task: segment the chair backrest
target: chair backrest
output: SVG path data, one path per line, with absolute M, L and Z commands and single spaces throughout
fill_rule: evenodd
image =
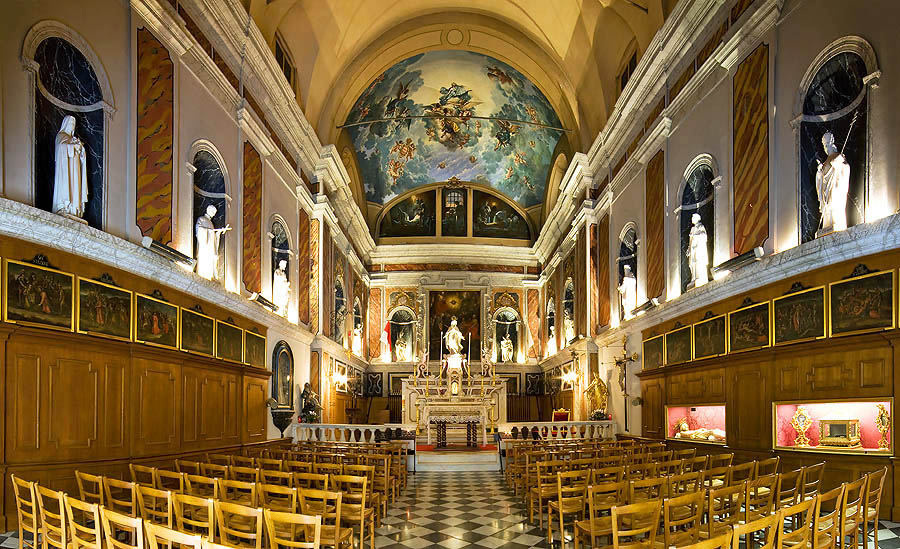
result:
M 587 493 L 589 516 L 591 523 L 591 530 L 594 531 L 594 522 L 603 520 L 608 517 L 607 512 L 613 507 L 627 504 L 629 482 L 623 480 L 618 482 L 611 482 L 591 484 L 588 488 Z
M 612 533 L 613 547 L 617 549 L 621 546 L 636 547 L 653 547 L 659 523 L 659 517 L 661 509 L 661 500 L 657 499 L 639 503 L 613 507 L 611 511 Z M 624 542 L 627 537 L 630 541 Z
M 731 473 L 731 466 L 721 466 L 717 467 L 711 467 L 704 470 L 704 487 L 711 489 L 730 485 Z
M 279 512 L 268 509 L 264 509 L 264 517 L 270 546 L 274 548 L 305 549 L 319 549 L 321 534 L 321 517 L 301 514 Z
M 683 472 L 684 464 L 684 459 L 673 459 L 666 461 L 662 461 L 658 463 L 658 474 L 670 476 L 674 475 L 678 475 Z
M 733 453 L 724 453 L 726 454 L 709 455 L 707 459 L 708 459 L 708 467 L 711 468 L 725 466 L 729 466 L 732 464 L 734 455 Z
M 293 487 L 276 484 L 259 483 L 257 487 L 259 496 L 259 505 L 265 508 L 288 513 L 295 513 L 297 510 L 297 489 Z
M 333 490 L 343 493 L 342 504 L 345 508 L 351 509 L 355 512 L 366 507 L 367 484 L 368 478 L 364 476 L 338 475 L 333 475 L 331 479 Z
M 172 494 L 172 500 L 173 504 L 174 526 L 180 531 L 202 536 L 208 539 L 214 539 L 215 531 L 215 523 L 214 502 L 213 498 L 206 498 L 198 497 L 187 494 Z
M 76 470 L 75 474 L 79 492 L 79 500 L 89 503 L 103 504 L 103 477 L 86 473 Z
M 293 473 L 294 483 L 294 487 L 301 489 L 305 489 L 328 490 L 329 478 L 327 474 L 311 473 Z
M 39 512 L 37 508 L 35 493 L 35 483 L 24 480 L 13 474 L 11 477 L 16 504 L 17 512 L 19 538 L 24 543 L 26 539 L 22 532 L 28 532 L 32 534 L 32 540 L 36 540 L 39 532 Z
M 731 543 L 733 536 L 732 530 L 728 530 L 727 532 L 721 535 L 692 544 L 683 546 L 679 549 L 731 549 Z
M 199 462 L 187 460 L 180 459 L 176 459 L 175 462 L 176 470 L 181 473 L 185 473 L 189 474 L 200 475 L 201 473 L 201 465 Z
M 225 502 L 254 507 L 258 505 L 257 483 L 253 482 L 246 482 L 235 480 L 217 479 L 218 493 L 218 499 Z
M 223 479 L 228 478 L 228 466 L 214 463 L 201 463 L 201 475 L 214 478 L 221 478 Z
M 729 478 L 729 482 L 732 484 L 736 484 L 755 479 L 757 475 L 756 473 L 757 469 L 757 461 L 754 460 L 731 466 L 731 472 Z
M 231 455 L 231 465 L 240 467 L 255 468 L 257 467 L 256 458 L 237 455 Z
M 780 461 L 780 456 L 775 456 L 775 457 L 757 461 L 757 476 L 761 476 L 771 474 L 777 474 Z
M 732 549 L 741 549 L 740 540 L 741 536 L 745 536 L 746 544 L 742 547 L 749 547 L 753 546 L 757 549 L 772 549 L 775 543 L 778 526 L 778 522 L 783 519 L 782 514 L 776 513 L 772 515 L 766 515 L 750 522 L 741 522 L 733 526 Z M 756 537 L 757 532 L 763 532 L 762 536 Z M 756 543 L 750 541 L 755 539 Z
M 323 544 L 337 546 L 341 538 L 341 516 L 343 493 L 309 489 L 299 489 L 300 509 L 301 513 L 307 515 L 321 516 L 322 525 L 327 527 L 322 530 L 323 539 L 321 540 Z
M 802 477 L 802 468 L 796 470 L 780 473 L 777 476 L 778 481 L 776 490 L 775 503 L 777 509 L 792 506 L 800 501 L 800 489 Z
M 120 513 L 129 517 L 136 517 L 138 513 L 136 497 L 136 483 L 123 481 L 108 477 L 103 477 L 104 501 L 103 505 L 108 509 L 116 513 Z
M 634 503 L 641 501 L 660 499 L 664 498 L 668 493 L 668 477 L 648 477 L 650 478 L 639 479 L 630 481 L 628 503 Z
M 256 458 L 256 466 L 262 470 L 279 471 L 283 471 L 283 463 L 281 459 L 260 458 Z
M 696 491 L 668 498 L 663 501 L 664 541 L 663 547 L 680 547 L 684 545 L 695 544 L 700 539 L 704 492 Z
M 711 489 L 707 492 L 706 519 L 708 537 L 713 537 L 717 526 L 736 524 L 743 516 L 741 512 L 746 488 L 744 483 L 737 485 Z
M 701 491 L 703 479 L 703 473 L 699 471 L 692 471 L 668 477 L 668 486 L 669 490 L 668 497 L 675 497 L 687 493 L 696 492 Z
M 104 535 L 104 542 L 106 549 L 144 549 L 144 523 L 142 519 L 117 512 L 105 506 L 100 506 L 100 514 Z
M 565 501 L 575 501 L 579 500 L 583 502 L 587 492 L 587 488 L 591 480 L 591 473 L 590 469 L 577 469 L 569 471 L 562 471 L 557 474 L 557 500 L 561 503 Z
M 778 478 L 776 474 L 770 474 L 746 482 L 745 509 L 745 513 L 744 522 L 750 522 L 761 516 L 770 515 L 775 510 L 774 501 L 775 495 L 777 491 L 777 482 Z
M 887 471 L 887 466 L 865 475 L 867 480 L 864 495 L 864 505 L 866 521 L 873 517 L 877 522 L 882 494 Z
M 136 484 L 148 486 L 156 488 L 156 481 L 155 468 L 153 467 L 130 463 L 129 468 L 132 482 Z
M 270 484 L 280 485 L 289 487 L 293 485 L 293 474 L 289 472 L 272 470 L 260 469 L 260 482 Z
M 707 456 L 695 456 L 697 457 L 684 458 L 683 467 L 683 471 L 686 472 L 701 471 L 705 469 L 707 464 Z
M 794 521 L 781 520 L 778 525 L 777 537 L 779 549 L 808 548 L 811 538 L 811 530 L 813 519 L 813 512 L 816 503 L 814 499 L 808 499 L 780 509 L 778 513 L 782 518 L 796 517 Z M 786 528 L 790 525 L 791 529 Z
M 185 486 L 184 493 L 193 496 L 198 497 L 218 499 L 218 486 L 215 478 L 200 475 L 184 474 Z
M 137 486 L 137 499 L 140 517 L 145 521 L 169 528 L 173 527 L 173 515 L 172 492 L 165 490 L 160 490 L 141 485 Z
M 58 549 L 68 549 L 67 523 L 64 499 L 64 492 L 52 490 L 34 483 L 34 492 L 40 519 L 40 532 L 45 548 L 50 547 Z
M 801 500 L 819 494 L 824 474 L 825 461 L 811 466 L 807 466 L 802 469 L 802 475 L 800 493 Z
M 160 525 L 147 522 L 145 525 L 145 529 L 148 542 L 148 549 L 159 549 L 160 541 L 164 542 L 165 546 L 169 548 L 177 546 L 181 549 L 202 549 L 202 538 L 198 535 L 193 535 L 168 528 Z
M 284 470 L 291 472 L 302 472 L 311 473 L 313 464 L 310 462 L 291 460 L 284 460 Z
M 67 528 L 70 538 L 72 549 L 101 549 L 103 541 L 101 530 L 100 505 L 67 496 L 64 496 L 67 520 Z
M 232 456 L 227 454 L 207 454 L 206 459 L 207 463 L 221 465 L 226 467 L 232 465 Z
M 260 482 L 260 472 L 258 468 L 234 465 L 229 467 L 228 479 L 237 481 L 248 482 Z
M 696 453 L 696 448 L 691 448 L 689 449 L 675 450 L 673 456 L 676 459 L 690 459 L 695 457 Z
M 263 538 L 263 514 L 261 508 L 250 507 L 220 500 L 215 500 L 214 505 L 217 525 L 219 532 L 219 539 L 223 544 L 235 547 L 239 547 L 261 549 Z
M 623 480 L 624 478 L 625 467 L 621 465 L 617 466 L 610 466 L 592 469 L 592 483 L 618 482 Z
M 844 494 L 842 500 L 840 516 L 841 532 L 849 531 L 852 524 L 860 525 L 865 515 L 863 503 L 865 488 L 867 481 L 866 476 L 860 478 L 850 483 L 844 483 Z
M 627 465 L 625 469 L 625 478 L 629 480 L 646 479 L 656 477 L 658 472 L 658 465 L 655 463 L 645 463 L 641 464 Z
M 157 468 L 155 471 L 156 485 L 158 489 L 171 491 L 175 493 L 184 493 L 185 485 L 184 473 L 171 471 Z
M 812 548 L 825 546 L 833 547 L 839 535 L 839 516 L 844 493 L 844 485 L 841 486 L 815 497 L 815 505 L 813 513 L 812 540 Z
M 343 466 L 341 463 L 316 463 L 313 467 L 314 472 L 318 474 L 341 475 Z

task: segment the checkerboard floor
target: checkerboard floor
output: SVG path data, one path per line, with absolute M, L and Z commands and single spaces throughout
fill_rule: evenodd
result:
M 376 549 L 421 549 L 427 547 L 485 549 L 507 548 L 512 549 L 537 548 L 550 549 L 545 540 L 545 532 L 527 521 L 527 508 L 505 485 L 501 472 L 420 472 L 410 476 L 407 489 L 390 508 L 382 526 L 376 529 Z M 879 549 L 900 549 L 900 524 L 881 520 L 879 532 Z M 0 535 L 0 549 L 18 549 L 18 540 L 15 531 Z M 871 537 L 867 545 L 869 549 L 875 549 Z

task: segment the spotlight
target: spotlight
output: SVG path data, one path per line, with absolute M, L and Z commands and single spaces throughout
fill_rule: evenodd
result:
M 751 250 L 730 259 L 712 268 L 714 279 L 718 279 L 728 274 L 733 271 L 753 262 L 758 261 L 763 257 L 764 251 L 762 247 L 756 247 Z
M 163 257 L 171 261 L 178 263 L 191 269 L 195 266 L 196 260 L 182 253 L 177 250 L 157 241 L 148 236 L 144 236 L 141 242 L 142 246 Z
M 250 295 L 250 300 L 254 301 L 262 306 L 267 309 L 273 312 L 277 312 L 278 308 L 273 302 L 267 299 L 260 294 L 255 292 Z
M 636 316 L 650 310 L 659 305 L 659 300 L 656 298 L 652 298 L 641 305 L 637 307 L 632 311 L 632 315 Z

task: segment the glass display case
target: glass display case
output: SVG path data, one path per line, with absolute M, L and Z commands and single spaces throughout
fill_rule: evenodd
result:
M 775 449 L 837 453 L 870 453 L 892 455 L 891 435 L 892 427 L 892 399 L 876 399 L 874 400 L 787 402 L 773 402 L 773 439 Z
M 667 439 L 694 442 L 716 444 L 726 444 L 726 417 L 724 404 L 714 404 L 712 405 L 682 406 L 666 406 Z

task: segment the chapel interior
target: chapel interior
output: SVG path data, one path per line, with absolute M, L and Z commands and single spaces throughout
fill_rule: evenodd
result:
M 561 548 L 898 549 L 900 540 L 900 462 L 895 461 L 894 395 L 900 396 L 900 326 L 900 109 L 900 49 L 895 41 L 900 4 L 890 0 L 9 0 L 0 3 L 0 491 L 0 549 L 286 549 Z

